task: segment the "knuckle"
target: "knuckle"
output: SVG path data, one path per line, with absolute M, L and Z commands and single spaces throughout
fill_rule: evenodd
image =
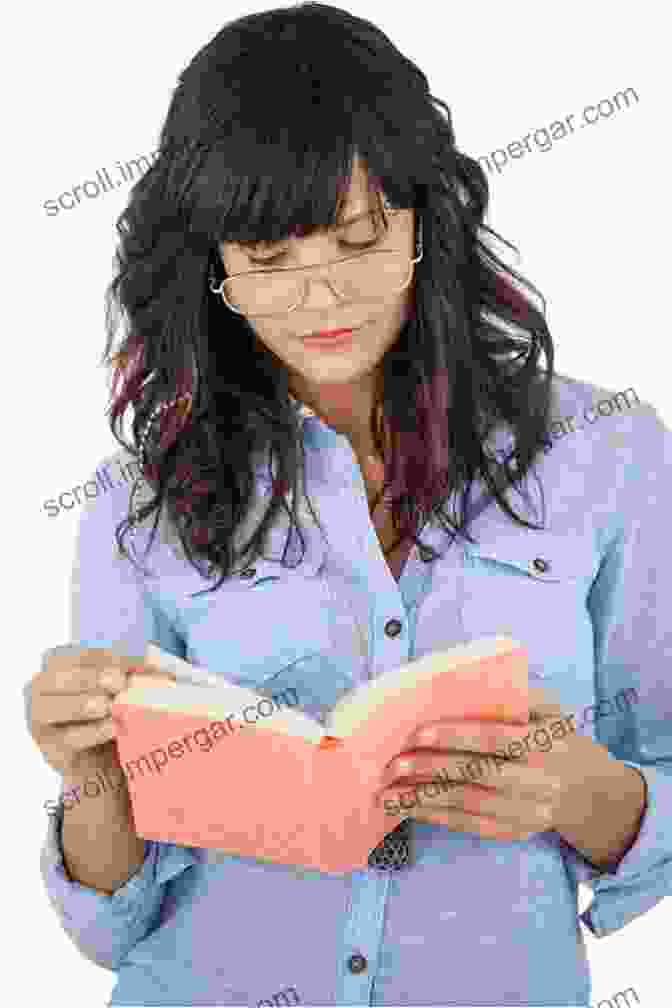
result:
M 85 733 L 87 730 L 80 727 L 67 727 L 63 730 L 62 739 L 62 744 L 69 749 L 73 751 L 83 748 L 88 744 Z
M 81 711 L 84 716 L 93 719 L 104 716 L 107 712 L 109 707 L 107 697 L 101 694 L 92 694 L 82 700 L 81 705 Z
M 39 702 L 33 701 L 31 704 L 30 715 L 28 719 L 28 727 L 30 732 L 33 736 L 44 731 L 49 725 L 43 705 Z
M 112 717 L 107 717 L 97 726 L 99 735 L 102 738 L 113 737 L 116 733 L 116 729 L 114 721 Z
M 79 659 L 82 649 L 72 644 L 64 644 L 50 648 L 43 652 L 42 657 L 42 670 L 47 671 L 52 674 L 60 672 Z
M 538 815 L 537 817 L 541 823 L 546 824 L 550 824 L 552 821 L 552 810 L 550 806 L 546 805 L 541 805 L 538 809 Z

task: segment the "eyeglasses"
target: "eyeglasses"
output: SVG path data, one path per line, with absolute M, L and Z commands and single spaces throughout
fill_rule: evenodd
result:
M 388 250 L 374 250 L 347 257 L 320 266 L 290 267 L 261 271 L 232 274 L 217 285 L 211 276 L 209 287 L 214 294 L 219 294 L 230 309 L 238 314 L 259 317 L 290 313 L 303 305 L 308 292 L 309 276 L 325 276 L 333 292 L 344 302 L 375 301 L 384 300 L 406 289 L 410 284 L 414 267 L 423 257 L 422 219 L 419 219 L 416 257 L 410 260 L 404 252 Z

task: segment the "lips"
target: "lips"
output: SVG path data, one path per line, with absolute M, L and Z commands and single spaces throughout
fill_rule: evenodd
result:
M 311 333 L 304 337 L 304 339 L 326 339 L 333 338 L 347 334 L 355 330 L 348 328 L 341 328 L 343 329 L 331 330 L 327 330 Z
M 329 332 L 329 335 L 312 335 L 303 337 L 302 342 L 307 351 L 315 353 L 334 353 L 350 350 L 353 346 L 355 330 L 338 330 Z

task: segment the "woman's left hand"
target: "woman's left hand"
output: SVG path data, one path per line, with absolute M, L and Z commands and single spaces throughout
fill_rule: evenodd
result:
M 612 757 L 605 746 L 575 732 L 572 715 L 564 715 L 558 704 L 548 701 L 541 690 L 531 690 L 529 728 L 482 721 L 443 721 L 423 726 L 410 741 L 411 747 L 388 765 L 379 799 L 389 813 L 403 816 L 406 811 L 415 820 L 500 839 L 528 839 L 533 833 L 554 829 L 589 858 L 608 863 L 619 857 L 636 834 L 645 803 L 646 785 L 641 774 Z M 609 812 L 601 830 L 600 812 Z

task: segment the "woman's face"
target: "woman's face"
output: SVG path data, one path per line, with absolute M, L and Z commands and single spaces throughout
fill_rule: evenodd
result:
M 396 341 L 412 309 L 413 279 L 406 290 L 388 295 L 385 300 L 342 303 L 328 285 L 326 278 L 321 279 L 306 271 L 310 281 L 304 305 L 290 313 L 263 318 L 246 316 L 257 336 L 286 366 L 290 375 L 290 386 L 298 397 L 309 386 L 331 383 L 349 383 L 375 372 L 386 352 Z M 411 209 L 391 214 L 388 218 L 389 229 L 386 234 L 381 221 L 376 232 L 376 216 L 363 218 L 348 227 L 342 226 L 303 238 L 290 238 L 277 244 L 243 248 L 235 242 L 219 243 L 220 253 L 227 275 L 264 269 L 263 265 L 249 259 L 269 258 L 280 252 L 285 253 L 267 268 L 319 265 L 362 252 L 346 246 L 380 236 L 373 249 L 401 251 L 409 260 L 415 257 L 415 212 Z M 378 210 L 378 200 L 368 194 L 364 169 L 356 156 L 351 184 L 341 218 L 345 222 L 356 216 Z M 354 329 L 351 343 L 344 349 L 318 347 L 305 344 L 302 338 L 313 332 L 336 329 Z

